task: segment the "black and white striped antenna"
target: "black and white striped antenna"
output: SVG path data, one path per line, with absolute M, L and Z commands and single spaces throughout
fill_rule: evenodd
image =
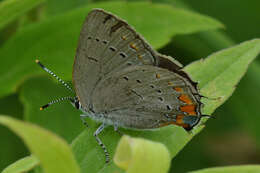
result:
M 63 101 L 68 100 L 74 102 L 75 102 L 76 98 L 75 97 L 71 97 L 70 96 L 66 97 L 58 98 L 56 99 L 51 101 L 47 104 L 43 106 L 40 107 L 40 110 L 42 110 L 48 107 L 53 104 Z
M 35 62 L 45 71 L 54 77 L 64 86 L 70 91 L 74 94 L 74 92 L 72 88 L 65 82 L 54 73 L 43 65 L 37 58 L 35 61 Z M 68 97 L 64 97 L 56 99 L 51 101 L 47 104 L 41 107 L 40 106 L 40 110 L 42 110 L 46 108 L 55 103 L 62 102 L 60 101 L 70 100 L 72 102 L 76 102 L 77 100 L 77 98 L 76 97 L 66 96 Z
M 54 77 L 64 86 L 73 93 L 74 93 L 73 89 L 65 82 L 54 73 L 43 65 L 37 58 L 35 61 L 41 68 Z

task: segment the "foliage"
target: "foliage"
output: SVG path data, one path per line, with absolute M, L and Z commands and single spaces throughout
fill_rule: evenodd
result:
M 168 126 L 152 131 L 137 131 L 121 129 L 122 133 L 134 137 L 130 138 L 124 137 L 120 140 L 120 136 L 110 127 L 103 132 L 100 137 L 106 145 L 111 156 L 115 156 L 115 162 L 106 165 L 103 151 L 97 144 L 93 136 L 98 124 L 91 120 L 87 120 L 90 127 L 86 131 L 79 118 L 80 112 L 75 110 L 69 103 L 57 105 L 41 112 L 39 107 L 55 97 L 68 95 L 65 89 L 45 75 L 34 63 L 35 57 L 40 57 L 44 64 L 57 72 L 64 79 L 70 81 L 73 61 L 80 29 L 86 15 L 92 8 L 103 8 L 114 13 L 127 21 L 148 40 L 151 45 L 163 52 L 176 56 L 180 62 L 194 62 L 184 68 L 194 81 L 198 81 L 201 94 L 208 97 L 202 100 L 204 104 L 203 113 L 210 115 L 231 96 L 240 80 L 246 72 L 249 65 L 257 56 L 260 51 L 260 39 L 253 39 L 237 44 L 227 35 L 216 30 L 225 27 L 217 20 L 196 12 L 183 1 L 164 1 L 160 3 L 142 2 L 97 2 L 93 3 L 67 0 L 59 9 L 59 1 L 24 0 L 18 3 L 14 0 L 4 0 L 0 5 L 0 28 L 4 28 L 0 34 L 4 34 L 12 22 L 21 20 L 27 14 L 33 15 L 31 10 L 37 10 L 40 4 L 45 3 L 45 10 L 39 10 L 45 17 L 35 22 L 29 21 L 23 25 L 19 25 L 19 30 L 9 37 L 7 41 L 1 43 L 0 52 L 0 57 L 4 57 L 0 65 L 0 91 L 1 101 L 6 103 L 0 105 L 0 113 L 10 114 L 7 116 L 0 116 L 0 123 L 15 132 L 24 142 L 33 155 L 21 159 L 6 168 L 3 173 L 28 171 L 39 172 L 124 172 L 120 167 L 130 172 L 137 169 L 143 172 L 159 169 L 166 173 L 169 165 L 169 157 L 173 159 L 193 137 L 203 129 L 207 118 L 203 118 L 202 123 L 189 133 L 177 126 Z M 195 172 L 236 172 L 236 170 L 257 171 L 260 167 L 250 165 L 243 167 L 223 167 L 194 171 Z M 158 163 L 158 158 L 162 163 L 153 167 L 147 167 L 138 160 L 146 160 L 151 163 Z M 254 71 L 250 73 L 252 82 L 257 76 L 252 73 L 259 73 L 259 65 L 254 64 Z M 17 103 L 12 99 L 6 99 L 13 94 L 17 94 L 21 103 Z M 254 120 L 248 120 L 243 116 L 238 117 L 249 125 L 254 124 Z M 10 117 L 14 114 L 21 114 L 24 122 Z M 203 57 L 209 54 L 207 58 L 195 61 L 193 57 Z M 122 155 L 128 156 L 127 163 L 121 161 Z M 13 149 L 1 143 L 1 148 L 5 147 L 7 151 Z M 248 89 L 240 90 L 242 95 L 248 92 Z M 19 109 L 18 113 L 13 113 L 11 109 Z M 254 108 L 250 108 L 251 113 L 255 115 Z M 172 43 L 178 43 L 179 47 L 174 47 Z M 255 100 L 249 100 L 251 107 Z M 255 132 L 256 127 L 252 126 L 251 131 Z M 240 104 L 239 98 L 233 103 Z M 23 105 L 23 111 L 19 108 L 19 104 Z M 173 161 L 171 171 L 176 166 Z M 231 44 L 236 46 L 228 48 Z M 254 86 L 252 92 L 257 90 Z M 241 111 L 246 111 L 241 106 Z M 6 128 L 1 133 L 5 134 Z M 141 152 L 146 152 L 145 157 Z

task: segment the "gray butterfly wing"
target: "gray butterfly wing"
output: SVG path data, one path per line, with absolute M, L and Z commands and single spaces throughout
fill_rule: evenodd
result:
M 120 126 L 131 128 L 144 129 L 156 128 L 162 126 L 170 124 L 177 124 L 186 128 L 186 126 L 194 124 L 199 119 L 200 113 L 200 106 L 197 100 L 200 98 L 195 96 L 193 92 L 198 92 L 192 89 L 193 87 L 187 79 L 181 77 L 181 76 L 166 69 L 153 66 L 143 65 L 145 66 L 132 66 L 118 72 L 116 72 L 105 78 L 98 84 L 94 91 L 92 96 L 93 110 L 98 114 L 102 114 L 107 123 L 116 124 Z
M 73 68 L 73 81 L 76 93 L 82 105 L 86 109 L 90 108 L 91 101 L 91 97 L 93 90 L 100 80 L 110 73 L 121 70 L 132 65 L 158 65 L 158 60 L 157 55 L 147 43 L 127 23 L 113 15 L 102 10 L 97 9 L 90 12 L 83 26 L 80 34 L 79 43 L 77 50 Z

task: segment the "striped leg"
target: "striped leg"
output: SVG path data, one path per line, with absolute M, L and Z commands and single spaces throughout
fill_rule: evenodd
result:
M 80 118 L 85 126 L 88 127 L 88 125 L 85 119 L 85 118 L 89 116 L 85 114 L 81 114 L 80 117 Z
M 99 127 L 95 132 L 94 134 L 93 134 L 96 139 L 96 140 L 100 146 L 101 146 L 104 151 L 106 159 L 106 163 L 109 163 L 110 159 L 109 153 L 108 153 L 107 149 L 98 136 L 99 134 L 107 125 L 103 123 L 100 127 L 99 125 Z

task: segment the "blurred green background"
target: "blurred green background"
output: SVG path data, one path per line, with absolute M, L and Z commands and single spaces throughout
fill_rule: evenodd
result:
M 210 119 L 206 124 L 206 128 L 198 135 L 173 159 L 172 164 L 171 172 L 185 172 L 198 169 L 216 166 L 250 164 L 260 164 L 260 128 L 259 124 L 260 120 L 258 105 L 260 102 L 260 61 L 258 57 L 250 67 L 248 71 L 239 84 L 231 98 L 214 113 L 215 119 Z M 214 31 L 208 31 L 187 35 L 180 35 L 173 37 L 167 45 L 159 49 L 159 52 L 170 55 L 177 58 L 181 63 L 186 65 L 195 60 L 206 57 L 213 52 L 223 49 L 247 40 L 260 37 L 260 0 L 250 0 L 246 1 L 240 0 L 214 0 L 210 1 L 206 0 L 151 0 L 154 2 L 168 4 L 200 13 L 217 19 L 225 25 L 225 29 Z M 0 50 L 7 42 L 11 40 L 15 33 L 23 28 L 48 19 L 53 18 L 81 7 L 102 0 L 49 0 L 42 3 L 36 4 L 34 8 L 25 13 L 22 17 L 18 17 L 6 26 L 0 30 Z M 30 89 L 30 83 L 38 80 L 41 83 L 52 83 L 44 75 L 42 79 L 36 78 L 26 78 L 24 83 L 17 88 L 15 93 L 0 98 L 0 114 L 5 114 L 13 116 L 20 119 L 24 119 L 41 124 L 41 120 L 36 120 L 31 117 L 26 117 L 29 111 L 33 111 L 29 104 L 31 96 L 25 93 L 33 92 L 37 90 L 48 93 L 49 99 L 55 98 L 55 93 L 62 88 L 53 88 L 46 90 L 39 88 L 44 86 L 39 85 L 38 88 Z M 29 153 L 20 139 L 4 127 L 0 126 L 0 170 L 16 160 L 25 156 Z M 69 122 L 74 121 L 81 124 L 78 116 L 70 119 L 69 115 L 64 115 L 64 118 L 59 120 Z M 71 133 L 67 140 L 70 141 L 84 128 L 80 124 L 76 131 L 70 132 Z M 69 104 L 57 105 L 59 110 L 66 106 L 66 112 L 73 111 Z M 42 98 L 38 98 L 39 104 L 46 103 L 48 100 L 41 101 Z M 0 56 L 1 61 L 5 61 L 5 56 Z M 62 71 L 58 70 L 56 70 L 62 78 Z M 53 121 L 51 120 L 56 117 L 50 117 L 49 121 Z M 50 124 L 50 129 L 55 125 Z M 66 28 L 61 26 L 61 30 Z M 41 115 L 45 117 L 47 113 Z M 69 132 L 69 128 L 64 130 Z M 61 126 L 61 135 L 63 130 Z

